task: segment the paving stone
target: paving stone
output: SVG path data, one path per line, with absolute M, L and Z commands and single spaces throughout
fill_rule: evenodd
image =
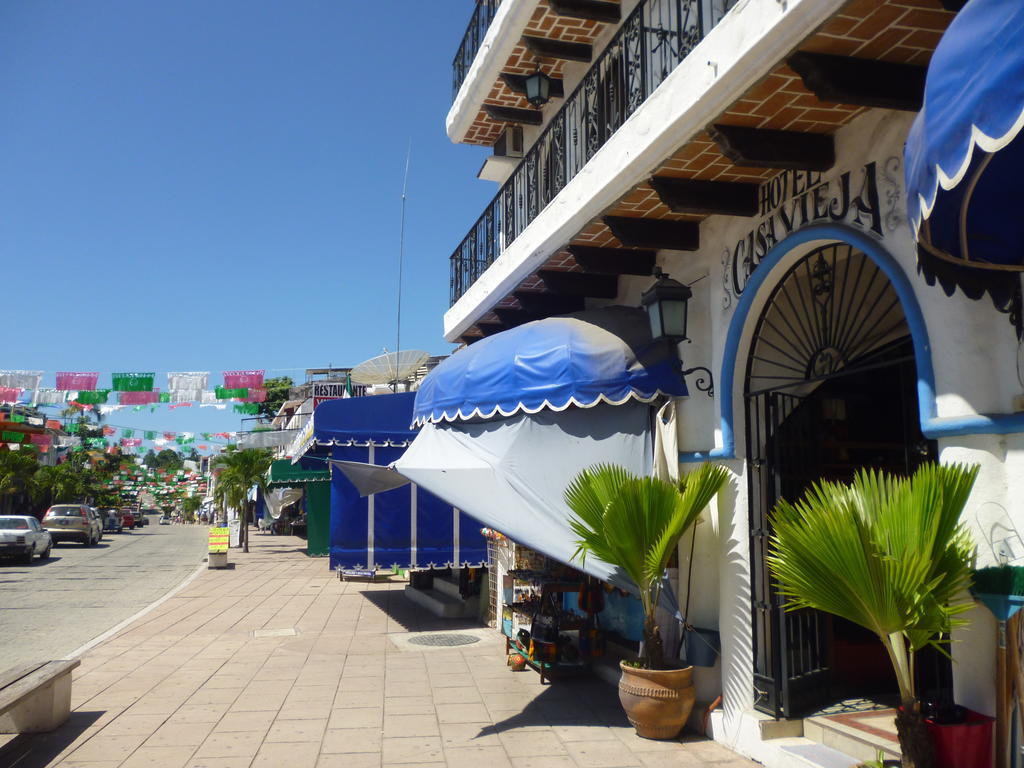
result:
M 444 756 L 440 738 L 436 737 L 388 738 L 383 739 L 382 758 L 382 764 L 412 763 L 419 765 L 435 762 L 443 764 Z
M 381 753 L 383 737 L 381 729 L 365 728 L 356 728 L 330 729 L 325 732 L 322 742 L 321 753 L 359 753 L 364 752 Z

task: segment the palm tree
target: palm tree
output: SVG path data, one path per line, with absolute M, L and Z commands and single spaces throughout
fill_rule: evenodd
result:
M 620 568 L 637 584 L 644 613 L 644 640 L 642 666 L 648 669 L 662 669 L 664 664 L 661 636 L 654 614 L 660 600 L 667 565 L 683 534 L 696 520 L 727 479 L 727 469 L 705 463 L 675 484 L 651 477 L 636 477 L 620 466 L 599 465 L 581 472 L 572 482 L 565 493 L 566 502 L 575 515 L 570 520 L 571 528 L 578 537 L 578 548 L 572 557 L 583 562 L 589 554 Z
M 219 504 L 235 507 L 241 511 L 241 541 L 244 552 L 248 553 L 248 518 L 249 508 L 247 497 L 249 491 L 254 485 L 265 493 L 267 489 L 266 476 L 272 462 L 271 452 L 265 449 L 252 448 L 225 452 L 214 461 L 214 467 L 222 469 L 217 479 L 216 495 Z
M 971 537 L 959 519 L 978 472 L 978 466 L 925 464 L 909 478 L 899 478 L 874 470 L 861 470 L 849 485 L 825 481 L 813 485 L 796 505 L 780 500 L 772 514 L 773 533 L 768 564 L 789 610 L 808 607 L 839 616 L 875 632 L 884 646 L 896 673 L 901 704 L 896 721 L 904 768 L 930 768 L 932 751 L 914 684 L 914 653 L 929 644 L 936 644 L 964 621 L 956 617 L 971 606 L 960 599 L 970 583 L 970 566 L 974 552 Z

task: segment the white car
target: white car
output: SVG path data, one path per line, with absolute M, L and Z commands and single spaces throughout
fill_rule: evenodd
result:
M 25 564 L 30 564 L 34 555 L 38 555 L 42 559 L 49 558 L 52 546 L 52 541 L 50 533 L 42 527 L 34 516 L 0 516 L 0 556 L 19 558 Z

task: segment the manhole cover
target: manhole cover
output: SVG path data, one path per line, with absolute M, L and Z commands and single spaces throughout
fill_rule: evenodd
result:
M 408 639 L 408 643 L 416 645 L 429 646 L 438 646 L 449 647 L 473 644 L 479 642 L 479 638 L 471 635 L 446 633 L 423 635 L 413 637 Z

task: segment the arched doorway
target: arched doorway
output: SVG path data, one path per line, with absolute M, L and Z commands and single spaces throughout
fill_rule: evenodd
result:
M 837 242 L 819 247 L 799 259 L 778 282 L 765 303 L 751 341 L 745 379 L 754 647 L 755 707 L 777 717 L 797 717 L 842 699 L 886 694 L 896 688 L 883 648 L 870 633 L 845 621 L 812 610 L 785 613 L 765 564 L 770 534 L 770 511 L 780 498 L 795 500 L 809 484 L 821 478 L 846 481 L 862 466 L 903 474 L 911 472 L 922 462 L 935 457 L 936 446 L 920 432 L 914 349 L 901 303 L 889 279 L 871 258 L 847 243 Z

